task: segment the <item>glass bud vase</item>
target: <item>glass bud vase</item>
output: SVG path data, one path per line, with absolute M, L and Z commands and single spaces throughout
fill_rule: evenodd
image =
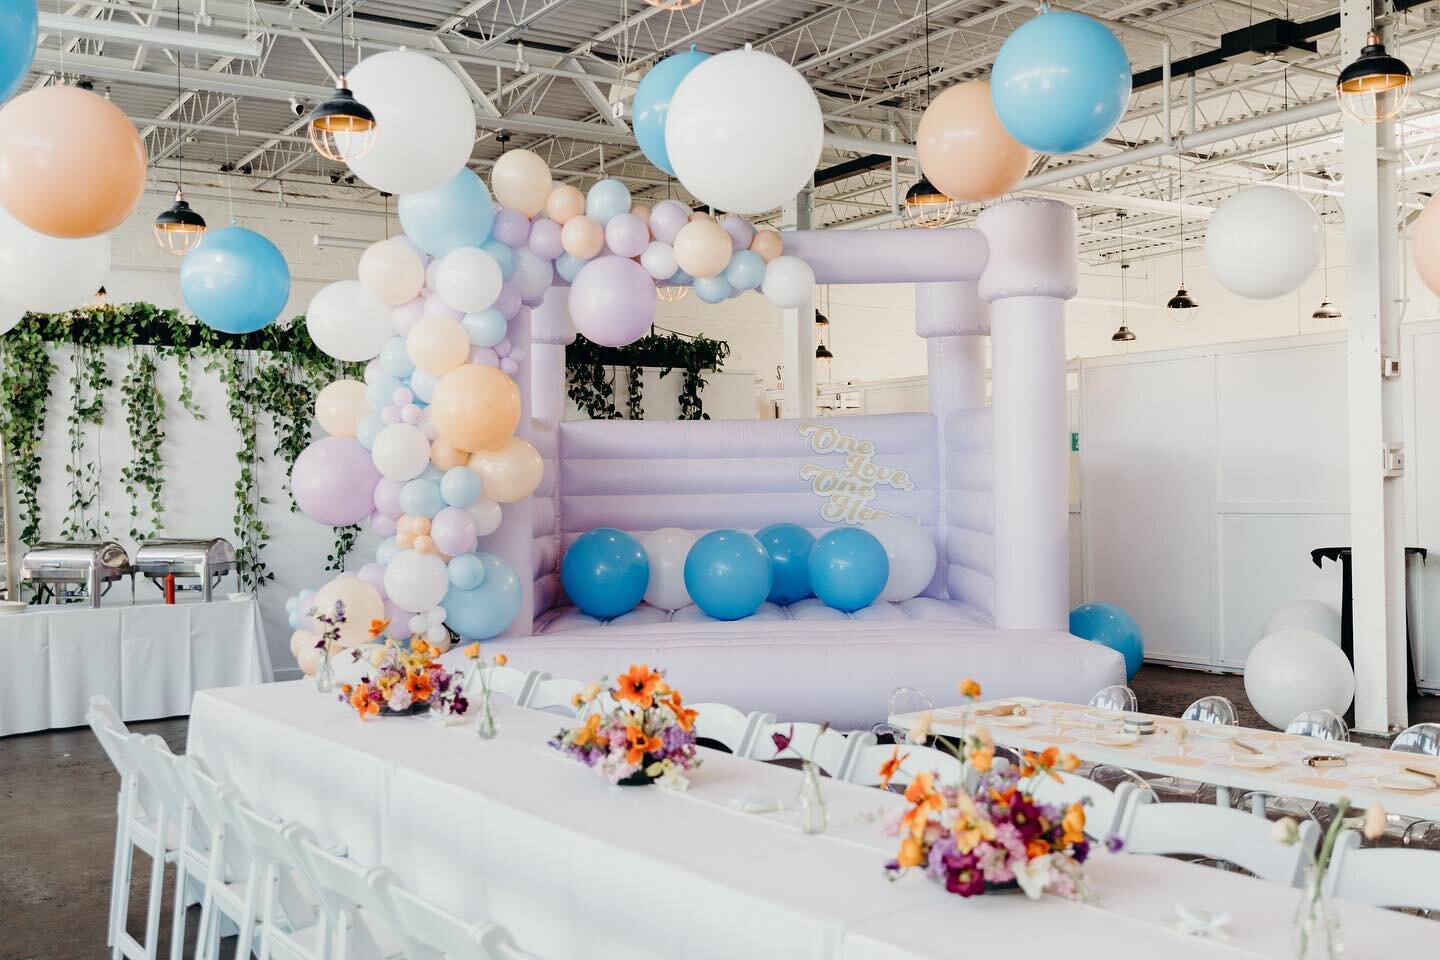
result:
M 813 761 L 805 760 L 802 765 L 802 782 L 797 796 L 796 805 L 802 831 L 807 834 L 817 834 L 825 832 L 827 828 L 827 812 L 818 767 Z
M 1292 928 L 1291 941 L 1294 960 L 1335 960 L 1342 956 L 1345 946 L 1339 921 L 1331 898 L 1323 883 L 1323 873 L 1312 868 L 1306 870 L 1305 881 L 1301 890 Z
M 331 693 L 335 688 L 335 678 L 330 648 L 328 643 L 323 643 L 321 650 L 321 659 L 315 675 L 315 683 L 317 691 L 321 693 Z
M 498 724 L 494 715 L 491 694 L 488 685 L 482 685 L 477 706 L 477 735 L 483 739 L 494 739 L 498 734 Z

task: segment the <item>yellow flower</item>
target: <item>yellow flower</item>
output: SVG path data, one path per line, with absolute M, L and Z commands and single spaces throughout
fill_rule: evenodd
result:
M 1085 839 L 1084 828 L 1086 819 L 1083 805 L 1077 802 L 1072 804 L 1066 809 L 1062 822 L 1063 835 L 1062 842 L 1067 845 L 1081 842 Z
M 476 642 L 465 647 L 463 651 L 464 655 L 469 659 L 474 660 L 478 658 L 481 651 L 481 647 L 480 643 Z
M 957 850 L 962 854 L 971 852 L 980 842 L 994 840 L 996 836 L 995 826 L 989 819 L 981 816 L 972 799 L 969 795 L 962 792 L 957 795 L 956 806 L 959 811 L 952 828 Z
M 1387 814 L 1379 802 L 1372 802 L 1365 814 L 1363 829 L 1363 834 L 1367 839 L 1375 840 L 1384 835 L 1387 825 Z
M 959 690 L 962 695 L 970 699 L 978 699 L 981 695 L 982 691 L 979 683 L 972 679 L 968 678 L 961 681 L 959 685 Z
M 902 842 L 897 858 L 898 865 L 902 868 L 919 867 L 924 861 L 924 848 L 914 836 L 906 836 Z
M 923 744 L 929 739 L 932 723 L 932 714 L 928 711 L 921 714 L 907 734 L 907 740 L 912 743 Z

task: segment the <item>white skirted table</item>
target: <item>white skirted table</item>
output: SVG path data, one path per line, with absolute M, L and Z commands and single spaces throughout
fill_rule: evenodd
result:
M 90 697 L 97 694 L 108 697 L 127 722 L 188 714 L 195 691 L 216 687 L 269 682 L 272 672 L 258 604 L 253 598 L 193 603 L 120 605 L 102 607 L 34 606 L 21 613 L 0 617 L 0 649 L 7 667 L 0 674 L 0 736 L 85 724 Z
M 1285 957 L 1297 890 L 1160 857 L 1096 854 L 1091 872 L 1102 901 L 1097 906 L 995 893 L 966 901 L 916 874 L 890 883 L 881 870 L 896 846 L 880 823 L 902 800 L 897 795 L 844 783 L 826 783 L 831 829 L 818 837 L 801 833 L 793 812 L 743 813 L 729 802 L 740 794 L 794 801 L 798 772 L 709 750 L 687 793 L 614 786 L 543 745 L 565 719 L 508 706 L 499 709 L 500 736 L 484 742 L 468 727 L 445 728 L 421 717 L 360 721 L 349 708 L 299 682 L 198 693 L 191 716 L 189 751 L 265 809 L 344 841 L 355 860 L 392 867 L 410 888 L 469 919 L 493 919 L 509 927 L 523 946 L 547 960 L 707 960 L 935 960 L 990 951 L 1018 956 L 1166 956 L 1169 960 Z M 1433 922 L 1350 904 L 1338 907 L 1355 959 L 1428 955 L 1440 934 Z M 1230 911 L 1229 941 L 1201 940 L 1179 933 L 1173 922 L 1177 902 L 1199 911 Z

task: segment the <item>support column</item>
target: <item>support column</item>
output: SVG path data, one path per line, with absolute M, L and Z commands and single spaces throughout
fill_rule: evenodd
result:
M 801 308 L 782 308 L 784 381 L 782 412 L 784 418 L 814 417 L 816 411 L 815 310 L 813 294 L 810 301 Z M 787 230 L 811 230 L 813 215 L 813 190 L 806 188 L 782 211 L 782 224 Z
M 1078 286 L 1074 210 L 1061 202 L 1023 198 L 990 207 L 979 215 L 977 225 L 990 243 L 989 260 L 979 284 L 980 296 L 991 303 L 995 546 L 995 621 L 998 628 L 1066 630 L 1068 622 L 1068 482 L 1064 302 L 1074 295 Z
M 1343 124 L 1345 177 L 1347 367 L 1350 519 L 1352 558 L 1356 729 L 1377 733 L 1392 732 L 1407 725 L 1406 633 L 1403 494 L 1399 472 L 1387 477 L 1387 449 L 1402 438 L 1400 380 L 1382 378 L 1381 357 L 1399 357 L 1396 276 L 1400 261 L 1399 220 L 1393 163 L 1381 157 L 1394 155 L 1394 124 L 1369 125 L 1346 118 Z M 1358 57 L 1375 15 L 1370 0 L 1341 0 L 1341 62 L 1349 62 Z

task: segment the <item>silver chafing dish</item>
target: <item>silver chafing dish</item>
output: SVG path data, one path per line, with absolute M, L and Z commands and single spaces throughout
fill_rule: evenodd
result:
M 135 571 L 151 580 L 163 592 L 166 575 L 174 574 L 177 590 L 200 590 L 205 601 L 210 602 L 214 588 L 226 574 L 235 573 L 237 569 L 236 554 L 232 545 L 223 538 L 207 539 L 155 539 L 147 541 L 137 549 L 134 564 Z
M 34 545 L 22 558 L 21 579 L 35 590 L 35 602 L 67 603 L 88 600 L 91 607 L 99 607 L 101 598 L 115 581 L 131 576 L 132 603 L 134 598 L 133 568 L 124 547 L 114 542 L 45 542 Z

